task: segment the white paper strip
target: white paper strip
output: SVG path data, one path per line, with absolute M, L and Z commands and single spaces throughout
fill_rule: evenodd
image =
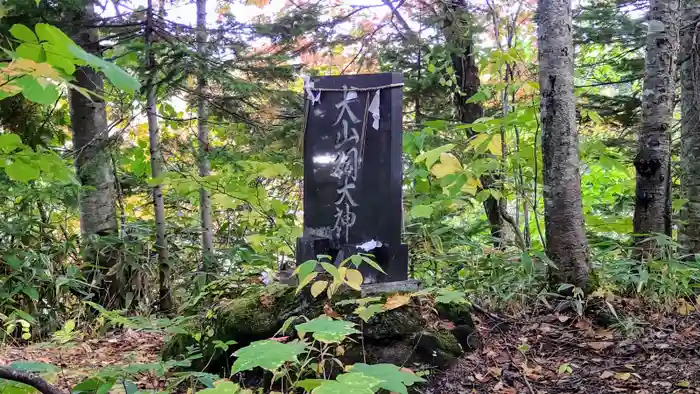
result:
M 377 90 L 370 104 L 368 111 L 372 113 L 373 119 L 373 123 L 372 125 L 375 130 L 379 130 L 380 112 L 380 90 Z
M 316 102 L 320 103 L 321 91 L 318 91 L 316 95 L 315 96 L 313 90 L 314 86 L 314 82 L 312 81 L 311 80 L 309 76 L 305 76 L 303 77 L 304 81 L 304 88 L 307 94 L 308 98 L 311 102 L 311 106 L 313 106 Z

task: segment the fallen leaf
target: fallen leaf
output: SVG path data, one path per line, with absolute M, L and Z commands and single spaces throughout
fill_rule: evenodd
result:
M 605 371 L 601 373 L 600 378 L 601 379 L 607 379 L 615 375 L 615 373 L 611 371 Z
M 619 372 L 621 373 L 617 373 L 614 375 L 615 379 L 625 381 L 629 380 L 631 376 L 631 373 L 627 372 Z
M 695 307 L 683 299 L 679 300 L 678 299 L 676 311 L 681 315 L 685 316 L 694 311 L 695 311 Z
M 409 303 L 411 298 L 410 295 L 399 294 L 395 294 L 389 297 L 384 305 L 384 310 L 390 310 L 398 308 L 405 305 Z
M 684 388 L 689 388 L 690 386 L 690 382 L 686 380 L 683 380 L 676 383 L 676 386 Z
M 502 369 L 497 367 L 490 367 L 489 369 L 488 367 L 488 372 L 495 377 L 500 377 L 502 373 Z
M 488 375 L 486 375 L 475 373 L 474 376 L 477 381 L 481 383 L 484 383 L 491 379 L 492 378 Z
M 330 317 L 338 319 L 342 318 L 342 316 L 334 311 L 331 306 L 327 303 L 324 306 L 324 314 Z
M 614 345 L 614 343 L 613 342 L 599 341 L 597 342 L 590 342 L 586 343 L 587 346 L 595 350 L 603 350 L 608 348 Z
M 570 319 L 569 317 L 565 315 L 557 314 L 556 316 L 558 321 L 559 320 L 562 324 Z

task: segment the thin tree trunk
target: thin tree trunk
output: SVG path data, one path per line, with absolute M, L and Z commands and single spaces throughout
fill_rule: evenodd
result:
M 636 193 L 634 217 L 633 221 L 639 258 L 644 259 L 653 254 L 657 244 L 648 236 L 659 233 L 671 236 L 670 171 L 670 138 L 674 101 L 676 59 L 678 48 L 678 22 L 679 0 L 651 0 L 648 20 L 649 28 L 646 45 L 645 73 L 642 96 L 642 123 L 638 138 L 638 150 L 634 162 L 636 170 Z
M 163 162 L 156 108 L 156 93 L 157 87 L 154 83 L 157 67 L 151 43 L 151 36 L 153 32 L 153 11 L 152 0 L 148 0 L 147 23 L 145 34 L 145 54 L 148 74 L 146 86 L 147 92 L 147 106 L 146 111 L 148 120 L 152 178 L 158 178 L 162 173 Z M 169 262 L 169 254 L 166 236 L 166 223 L 164 202 L 161 184 L 156 184 L 152 189 L 155 215 L 156 239 L 156 248 L 159 266 L 159 305 L 161 311 L 170 311 L 172 307 L 172 301 L 170 285 L 171 277 Z
M 539 77 L 541 92 L 541 106 L 543 158 L 543 171 L 546 243 L 547 255 L 559 268 L 551 272 L 552 284 L 567 283 L 588 291 L 589 269 L 587 245 L 582 208 L 579 166 L 578 137 L 576 119 L 573 76 L 574 72 L 571 6 L 570 0 L 539 0 L 537 16 L 538 28 L 538 56 L 540 68 Z
M 199 153 L 198 158 L 199 176 L 204 177 L 210 175 L 210 162 L 208 157 L 210 148 L 209 143 L 208 117 L 207 102 L 204 96 L 206 85 L 205 67 L 200 67 L 199 71 L 196 91 L 198 98 L 198 109 L 197 107 Z M 203 266 L 206 273 L 206 279 L 217 272 L 217 266 L 214 257 L 212 213 L 211 197 L 209 192 L 206 188 L 200 187 L 200 208 L 202 239 L 203 261 Z M 197 0 L 197 51 L 202 60 L 205 60 L 207 55 L 206 46 L 207 37 L 206 22 L 206 0 Z
M 76 90 L 71 90 L 69 96 L 73 145 L 75 152 L 75 164 L 77 176 L 82 186 L 80 194 L 80 222 L 85 260 L 103 267 L 105 275 L 118 259 L 118 251 L 112 248 L 105 254 L 103 246 L 98 245 L 100 237 L 112 237 L 118 234 L 116 215 L 116 197 L 114 171 L 108 148 L 109 141 L 105 103 L 101 96 L 104 90 L 103 76 L 91 67 L 80 67 L 75 74 L 75 85 L 96 93 L 89 99 Z M 103 277 L 105 281 L 96 284 L 104 287 L 99 298 L 106 307 L 119 306 L 122 289 L 118 273 Z M 75 42 L 88 52 L 100 57 L 98 30 L 91 28 L 85 28 L 77 31 Z M 96 15 L 92 2 L 88 2 L 75 21 L 77 26 L 88 25 L 95 22 Z
M 681 42 L 681 105 L 682 109 L 681 120 L 681 160 L 682 164 L 681 183 L 683 197 L 688 200 L 681 212 L 681 224 L 679 234 L 679 241 L 685 254 L 693 255 L 700 252 L 700 86 L 700 2 L 693 0 L 685 0 L 683 15 Z
M 483 109 L 479 103 L 467 103 L 466 100 L 478 92 L 480 84 L 478 68 L 476 64 L 472 35 L 468 30 L 466 18 L 467 13 L 465 0 L 451 0 L 446 10 L 443 28 L 446 41 L 453 47 L 451 59 L 457 82 L 457 86 L 460 91 L 454 94 L 454 104 L 457 110 L 459 120 L 463 123 L 472 123 L 483 115 Z M 490 225 L 494 247 L 498 249 L 504 247 L 504 235 L 503 231 L 504 223 L 500 207 L 503 201 L 499 201 L 490 196 L 483 204 L 486 215 Z M 498 187 L 498 177 L 493 174 L 488 174 L 481 177 L 481 182 L 484 189 Z

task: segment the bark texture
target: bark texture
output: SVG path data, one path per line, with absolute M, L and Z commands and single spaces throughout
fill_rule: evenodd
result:
M 642 123 L 637 142 L 638 148 L 634 163 L 636 170 L 636 193 L 634 219 L 634 231 L 638 248 L 638 257 L 643 259 L 654 253 L 656 247 L 655 242 L 647 237 L 659 233 L 671 235 L 670 164 L 670 137 L 674 100 L 676 60 L 678 48 L 679 0 L 651 0 L 646 45 L 645 72 L 642 96 Z
M 204 67 L 200 67 L 196 91 L 198 98 L 197 116 L 198 120 L 198 135 L 199 151 L 198 158 L 199 176 L 204 177 L 210 175 L 210 162 L 208 157 L 210 148 L 209 141 L 208 116 L 207 102 L 205 97 L 206 79 Z M 202 238 L 203 266 L 208 278 L 217 272 L 217 266 L 214 255 L 212 211 L 211 198 L 209 191 L 201 186 L 200 191 L 200 210 Z M 197 0 L 197 50 L 200 57 L 206 60 L 207 52 L 206 44 L 207 40 L 206 19 L 206 0 Z
M 538 28 L 538 57 L 540 66 L 539 77 L 541 96 L 544 200 L 547 256 L 557 265 L 558 270 L 553 270 L 551 277 L 554 284 L 567 283 L 586 290 L 588 286 L 590 266 L 588 261 L 587 244 L 582 209 L 579 167 L 578 137 L 576 119 L 573 77 L 574 68 L 571 9 L 570 0 L 539 0 L 537 16 Z
M 147 106 L 146 110 L 149 130 L 150 155 L 152 178 L 158 178 L 162 173 L 163 158 L 160 143 L 160 132 L 158 124 L 156 108 L 156 93 L 157 87 L 154 83 L 157 67 L 151 45 L 151 41 L 153 30 L 153 12 L 152 1 L 148 0 L 147 23 L 145 34 L 145 53 L 147 62 L 148 78 L 146 86 L 147 92 Z M 170 291 L 171 273 L 169 263 L 169 253 L 166 235 L 166 223 L 164 202 L 161 184 L 156 184 L 152 191 L 153 197 L 156 234 L 156 248 L 159 266 L 159 306 L 161 311 L 170 311 L 172 307 L 172 299 Z
M 72 136 L 75 153 L 75 164 L 77 176 L 82 186 L 79 200 L 81 233 L 83 241 L 83 250 L 86 260 L 103 267 L 105 274 L 118 260 L 118 252 L 108 251 L 98 245 L 100 237 L 118 236 L 118 228 L 116 216 L 116 194 L 114 170 L 108 148 L 109 140 L 105 102 L 98 94 L 88 98 L 76 90 L 71 90 L 69 94 Z M 102 75 L 90 67 L 80 67 L 75 73 L 75 85 L 101 95 L 105 89 Z M 97 29 L 85 28 L 76 31 L 75 42 L 88 52 L 101 57 Z M 100 298 L 104 305 L 113 305 L 122 289 L 117 275 L 104 276 L 104 281 L 96 284 L 102 287 Z M 88 2 L 84 9 L 77 13 L 75 21 L 77 26 L 90 25 L 97 18 L 92 3 Z
M 467 99 L 471 97 L 479 91 L 480 84 L 479 71 L 476 62 L 472 35 L 469 31 L 467 3 L 463 0 L 450 0 L 447 5 L 443 27 L 445 38 L 451 50 L 451 62 L 456 76 L 457 86 L 462 94 L 454 93 L 454 104 L 457 110 L 459 121 L 463 123 L 471 123 L 483 116 L 483 107 L 478 103 L 466 103 Z M 483 204 L 486 215 L 488 219 L 495 249 L 503 247 L 504 231 L 504 220 L 501 214 L 500 206 L 505 204 L 505 200 L 499 201 L 490 196 Z M 482 186 L 486 189 L 498 186 L 498 177 L 494 174 L 488 174 L 481 177 Z
M 686 0 L 684 4 L 681 40 L 681 105 L 682 109 L 681 122 L 681 160 L 682 164 L 681 183 L 683 197 L 688 200 L 681 212 L 681 222 L 679 234 L 679 241 L 685 254 L 693 254 L 700 253 L 700 2 L 693 0 Z

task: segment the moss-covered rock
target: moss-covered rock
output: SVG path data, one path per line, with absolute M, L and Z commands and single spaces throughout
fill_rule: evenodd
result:
M 296 288 L 278 283 L 268 286 L 251 286 L 201 299 L 199 303 L 188 308 L 188 313 L 197 316 L 188 334 L 177 334 L 166 343 L 162 354 L 165 359 L 186 357 L 188 347 L 198 344 L 203 357 L 195 362 L 194 368 L 201 369 L 207 366 L 208 371 L 219 372 L 230 366 L 230 356 L 233 351 L 254 341 L 272 337 L 280 330 L 288 319 L 296 317 L 291 326 L 302 321 L 302 316 L 312 319 L 324 313 L 357 323 L 362 328 L 363 340 L 345 343 L 344 363 L 360 362 L 403 364 L 407 361 L 444 366 L 461 354 L 467 343 L 447 329 L 433 330 L 446 317 L 435 314 L 436 307 L 428 297 L 400 307 L 376 314 L 364 323 L 353 312 L 357 306 L 352 304 L 338 305 L 338 301 L 361 298 L 360 293 L 346 289 L 336 294 L 332 303 L 322 296 L 315 300 L 306 290 L 296 295 Z M 461 316 L 469 310 L 461 309 L 450 312 L 450 318 L 457 327 L 470 327 L 472 333 L 471 316 Z M 215 346 L 215 341 L 225 342 L 234 339 L 237 343 L 225 352 Z M 382 294 L 382 303 L 390 294 Z M 294 330 L 290 329 L 284 335 L 292 335 Z M 199 343 L 194 339 L 201 336 Z

